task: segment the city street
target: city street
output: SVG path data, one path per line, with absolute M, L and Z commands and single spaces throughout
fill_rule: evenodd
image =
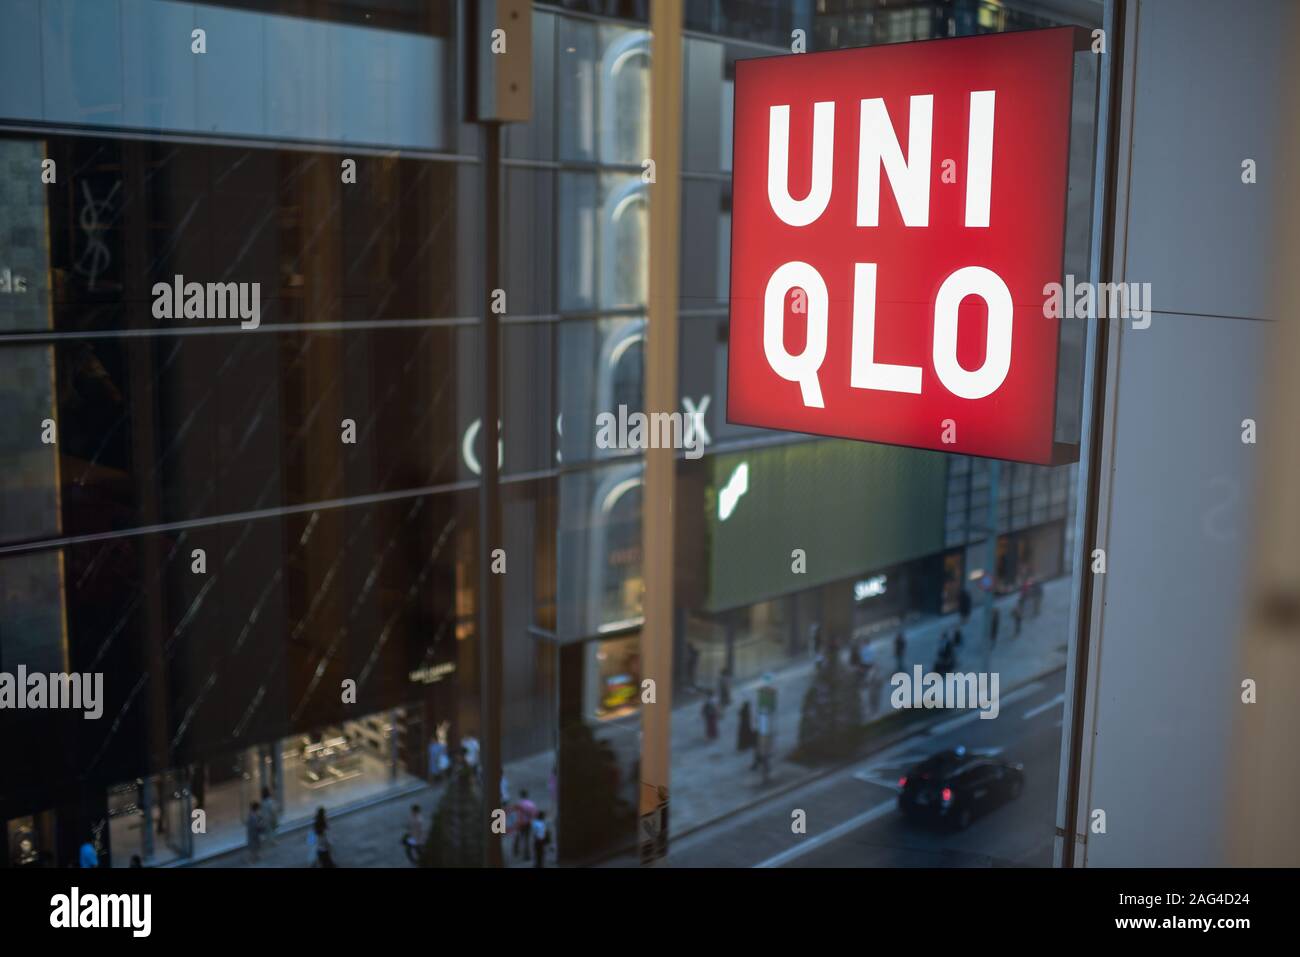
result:
M 979 720 L 974 712 L 954 716 L 948 712 L 915 719 L 939 733 L 923 733 L 823 777 L 819 768 L 790 761 L 803 697 L 813 673 L 811 662 L 801 661 L 775 674 L 773 683 L 779 690 L 779 748 L 771 779 L 766 785 L 750 767 L 751 754 L 734 750 L 737 702 L 755 693 L 760 681 L 747 682 L 735 689 L 736 702 L 723 718 L 720 739 L 711 743 L 703 738 L 697 696 L 690 696 L 673 711 L 673 827 L 684 839 L 673 843 L 669 864 L 680 867 L 712 861 L 728 866 L 749 866 L 796 846 L 789 841 L 789 810 L 799 806 L 809 813 L 808 835 L 798 842 L 797 864 L 890 863 L 900 856 L 908 863 L 948 863 L 957 848 L 973 864 L 992 862 L 1049 863 L 1059 739 L 1060 706 L 1034 712 L 1061 692 L 1070 595 L 1067 578 L 1046 583 L 1042 613 L 1026 620 L 1022 632 L 1014 637 L 1010 612 L 1016 596 L 1000 597 L 1004 631 L 994 651 L 983 643 L 983 608 L 978 605 L 964 628 L 971 640 L 957 664 L 961 670 L 992 670 L 1000 673 L 1002 711 L 996 720 Z M 893 783 L 902 767 L 938 749 L 959 744 L 983 748 L 1014 748 L 1011 759 L 1026 763 L 1027 785 L 1017 807 L 976 822 L 964 836 L 909 832 L 902 841 L 892 809 Z M 427 819 L 438 802 L 442 786 L 430 786 L 331 817 L 331 836 L 340 866 L 409 866 L 399 842 L 410 804 L 419 803 Z M 544 751 L 506 766 L 512 792 L 525 787 L 548 813 L 555 813 L 546 780 L 554 755 Z M 909 628 L 905 667 L 933 663 L 941 633 L 961 624 L 957 614 L 932 618 Z M 265 846 L 256 867 L 304 867 L 305 817 L 273 846 Z M 826 838 L 825 829 L 856 818 L 887 800 L 891 814 L 873 817 L 869 838 Z M 623 748 L 635 747 L 640 724 L 636 718 L 607 724 L 601 735 Z M 201 862 L 206 867 L 249 866 L 247 851 L 240 847 Z M 872 860 L 838 859 L 844 847 L 859 839 L 876 846 Z M 880 662 L 892 663 L 891 631 L 872 642 Z M 892 714 L 887 684 L 871 717 L 878 720 Z M 1044 803 L 1031 828 L 1022 813 L 1037 798 Z M 635 864 L 637 855 L 628 852 L 609 862 L 613 867 Z M 773 830 L 772 815 L 776 815 L 776 843 L 767 843 L 760 833 Z M 1015 834 L 1030 835 L 1034 846 L 1023 847 Z M 510 866 L 529 866 L 508 856 Z M 1017 725 L 1026 709 L 1031 719 Z
M 981 720 L 973 712 L 957 716 L 938 712 L 926 730 L 857 763 L 690 835 L 673 845 L 665 866 L 825 867 L 904 866 L 1051 866 L 1065 671 L 1061 669 L 1001 697 L 1001 711 L 997 719 Z M 960 745 L 1024 765 L 1025 789 L 1019 799 L 976 819 L 964 833 L 905 823 L 896 807 L 897 779 L 911 764 L 943 749 Z M 792 834 L 792 814 L 797 808 L 807 814 L 807 834 Z

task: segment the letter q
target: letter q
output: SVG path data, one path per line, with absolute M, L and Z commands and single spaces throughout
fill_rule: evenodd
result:
M 763 338 L 765 355 L 770 366 L 779 377 L 800 384 L 805 407 L 824 408 L 824 402 L 817 374 L 825 358 L 827 347 L 828 293 L 824 281 L 815 268 L 805 262 L 791 261 L 779 266 L 769 279 L 764 296 L 764 325 Z M 803 288 L 808 300 L 806 320 L 807 332 L 805 350 L 799 355 L 791 355 L 784 346 L 785 302 L 788 292 L 794 288 Z

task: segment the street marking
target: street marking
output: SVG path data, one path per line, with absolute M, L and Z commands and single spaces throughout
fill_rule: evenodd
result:
M 1028 720 L 1046 711 L 1063 704 L 1064 700 L 1064 693 L 1062 692 L 1053 698 L 1025 712 L 1022 716 L 1022 720 Z
M 880 760 L 886 756 L 881 754 L 877 760 L 870 763 L 864 770 L 869 771 L 884 767 L 894 767 L 909 766 L 930 757 L 932 752 L 926 751 L 924 752 L 911 752 L 903 754 L 888 754 L 888 760 Z
M 897 781 L 909 768 L 931 756 L 930 754 L 909 754 L 900 756 L 895 760 L 884 762 L 877 762 L 868 767 L 857 770 L 851 775 L 854 779 L 898 791 Z M 982 748 L 969 748 L 966 753 L 971 757 L 995 757 L 1004 751 L 1001 746 Z
M 939 735 L 963 726 L 979 718 L 981 711 L 974 709 L 968 713 L 956 718 L 932 726 L 925 732 L 931 735 Z M 1031 695 L 1042 688 L 1042 684 L 1038 682 L 1032 682 L 1008 694 L 1000 697 L 999 704 L 999 711 L 1005 707 Z
M 1034 681 L 1006 695 L 1000 697 L 999 708 L 1003 708 L 1007 706 L 1029 696 L 1043 687 L 1042 683 Z
M 784 866 L 784 864 L 873 821 L 894 809 L 896 801 L 892 800 L 881 803 L 868 811 L 854 817 L 821 834 L 807 838 L 799 844 L 755 865 L 756 868 L 772 868 Z
M 853 777 L 857 780 L 896 791 L 898 790 L 897 779 L 862 771 L 854 774 Z
M 973 710 L 968 713 L 957 718 L 931 726 L 927 733 L 931 735 L 939 735 L 963 726 L 979 718 L 979 710 Z

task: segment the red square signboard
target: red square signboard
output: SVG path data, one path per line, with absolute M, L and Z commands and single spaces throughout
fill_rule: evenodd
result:
M 1044 464 L 1063 459 L 1054 441 L 1060 320 L 1045 316 L 1045 285 L 1062 281 L 1074 52 L 1087 35 L 1073 27 L 738 61 L 736 66 L 732 246 L 727 418 L 728 422 Z

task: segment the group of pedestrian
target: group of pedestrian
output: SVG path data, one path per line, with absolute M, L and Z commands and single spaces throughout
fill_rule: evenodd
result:
M 259 862 L 263 841 L 274 846 L 279 820 L 278 811 L 269 789 L 264 787 L 261 792 L 261 800 L 252 802 L 245 822 L 247 842 L 250 857 L 253 863 Z
M 529 797 L 527 789 L 521 789 L 518 800 L 511 804 L 507 813 L 507 830 L 512 836 L 512 854 L 515 859 L 531 860 L 535 868 L 544 867 L 547 849 L 552 841 L 551 829 L 544 810 L 539 809 Z
M 738 710 L 736 748 L 741 753 L 752 750 L 754 755 L 751 771 L 764 766 L 767 756 L 764 746 L 764 728 L 770 720 L 770 715 L 756 712 L 750 700 L 743 700 Z M 701 712 L 706 740 L 715 742 L 720 736 L 720 723 L 725 711 L 732 702 L 731 672 L 723 671 L 719 677 L 717 694 L 710 692 L 702 705 Z
M 701 713 L 705 727 L 706 738 L 711 741 L 718 739 L 720 721 L 723 714 L 732 702 L 732 678 L 729 670 L 724 669 L 718 676 L 716 697 L 711 690 L 707 695 L 702 707 Z

